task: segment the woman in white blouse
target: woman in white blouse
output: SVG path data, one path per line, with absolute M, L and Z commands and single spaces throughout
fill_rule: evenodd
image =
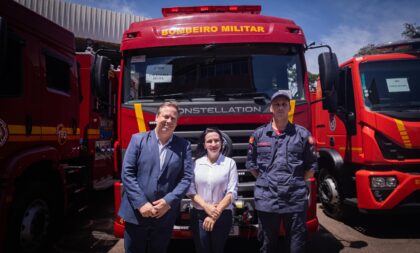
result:
M 225 157 L 221 152 L 223 147 L 223 142 L 221 133 L 218 129 L 212 128 L 207 128 L 202 134 L 196 152 L 196 157 L 193 180 L 187 194 L 192 200 L 194 207 L 191 212 L 193 237 L 197 253 L 222 253 L 232 225 L 232 216 L 233 204 L 237 196 L 238 180 L 237 170 L 235 161 L 229 157 Z

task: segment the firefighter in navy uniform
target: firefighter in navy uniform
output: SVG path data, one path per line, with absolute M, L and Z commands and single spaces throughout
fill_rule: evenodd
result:
M 254 191 L 255 204 L 258 214 L 260 227 L 259 238 L 262 242 L 260 252 L 268 253 L 279 252 L 278 243 L 279 228 L 282 220 L 286 231 L 286 237 L 289 243 L 291 253 L 300 252 L 305 252 L 305 246 L 307 238 L 306 214 L 309 190 L 305 182 L 308 178 L 312 177 L 317 169 L 317 162 L 316 155 L 313 145 L 313 139 L 309 131 L 303 127 L 289 122 L 288 114 L 291 109 L 290 104 L 291 96 L 289 90 L 278 90 L 271 98 L 270 110 L 273 115 L 273 121 L 256 129 L 250 139 L 246 167 L 257 178 Z

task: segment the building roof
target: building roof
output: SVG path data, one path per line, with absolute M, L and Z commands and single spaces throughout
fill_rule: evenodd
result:
M 73 3 L 69 3 L 63 0 L 14 0 L 17 2 L 45 17 L 74 33 L 76 38 L 83 39 L 91 39 L 98 42 L 102 42 L 114 44 L 120 44 L 124 31 L 127 30 L 131 23 L 139 21 L 146 20 L 147 18 L 126 13 L 118 12 L 110 10 L 97 8 Z

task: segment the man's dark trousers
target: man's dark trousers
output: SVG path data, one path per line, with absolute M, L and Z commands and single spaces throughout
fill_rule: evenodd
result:
M 165 253 L 171 238 L 172 227 L 166 225 L 162 226 L 155 225 L 151 226 L 138 225 L 126 222 L 125 225 L 125 232 L 124 236 L 125 250 L 126 253 Z

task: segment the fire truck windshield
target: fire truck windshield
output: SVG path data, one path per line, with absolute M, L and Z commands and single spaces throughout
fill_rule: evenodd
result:
M 302 58 L 301 46 L 280 44 L 260 44 L 221 44 L 195 45 L 159 48 L 151 48 L 135 50 L 125 52 L 123 99 L 123 103 L 131 103 L 138 100 L 144 101 L 164 99 L 189 100 L 189 101 L 202 99 L 218 101 L 223 100 L 236 100 L 257 97 L 269 98 L 277 89 L 290 89 L 294 98 L 300 100 L 305 98 L 303 81 Z
M 410 60 L 375 61 L 363 63 L 360 64 L 360 75 L 364 102 L 366 107 L 370 108 L 373 111 L 403 111 L 420 110 L 420 103 L 419 99 L 420 95 L 420 60 L 416 59 L 408 59 Z

